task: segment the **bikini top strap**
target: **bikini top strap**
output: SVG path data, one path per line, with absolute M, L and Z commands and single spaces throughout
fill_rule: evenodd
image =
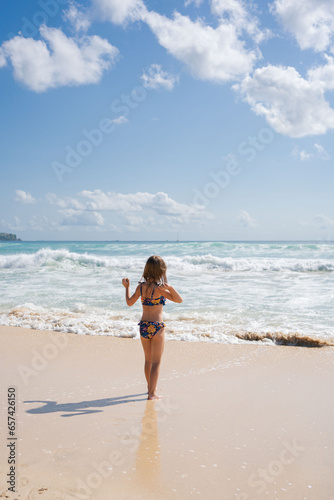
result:
M 156 289 L 158 285 L 156 285 L 153 289 L 151 296 L 151 300 L 153 300 L 153 298 L 155 287 Z
M 140 294 L 142 297 L 142 283 L 140 283 Z

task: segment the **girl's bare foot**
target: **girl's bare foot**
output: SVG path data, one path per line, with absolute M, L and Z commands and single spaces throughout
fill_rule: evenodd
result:
M 156 395 L 148 395 L 148 398 L 146 399 L 151 400 L 159 400 L 160 398 L 160 396 Z
M 164 396 L 159 395 L 155 392 L 152 394 L 148 393 L 148 398 L 146 399 L 150 400 L 154 400 L 163 398 Z

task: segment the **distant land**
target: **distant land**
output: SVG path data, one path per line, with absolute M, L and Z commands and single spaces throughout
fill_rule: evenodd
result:
M 17 238 L 15 234 L 7 233 L 0 233 L 0 241 L 22 241 L 22 240 Z

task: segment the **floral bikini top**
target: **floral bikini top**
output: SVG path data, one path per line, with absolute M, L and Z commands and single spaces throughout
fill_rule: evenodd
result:
M 143 297 L 142 294 L 142 283 L 140 283 L 140 293 L 141 297 L 142 305 L 148 306 L 152 306 L 161 305 L 159 304 L 165 305 L 166 301 L 166 298 L 162 296 L 156 299 L 153 299 L 154 292 L 155 288 L 159 285 L 156 285 L 153 289 L 151 296 L 151 298 Z

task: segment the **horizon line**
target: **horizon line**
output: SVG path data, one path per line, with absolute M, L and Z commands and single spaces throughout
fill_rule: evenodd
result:
M 21 240 L 20 241 L 16 240 L 0 240 L 0 243 L 36 243 L 40 242 L 59 243 L 76 243 L 80 242 L 105 243 L 164 243 L 192 243 L 209 242 L 216 243 L 214 242 L 231 243 L 262 243 L 283 242 L 287 242 L 304 243 L 308 242 L 323 243 L 329 243 L 334 241 L 334 240 L 326 240 L 322 239 L 312 240 L 313 239 L 301 240 L 278 239 L 268 240 L 257 239 L 255 240 L 167 240 L 118 240 L 120 239 L 112 240 Z

